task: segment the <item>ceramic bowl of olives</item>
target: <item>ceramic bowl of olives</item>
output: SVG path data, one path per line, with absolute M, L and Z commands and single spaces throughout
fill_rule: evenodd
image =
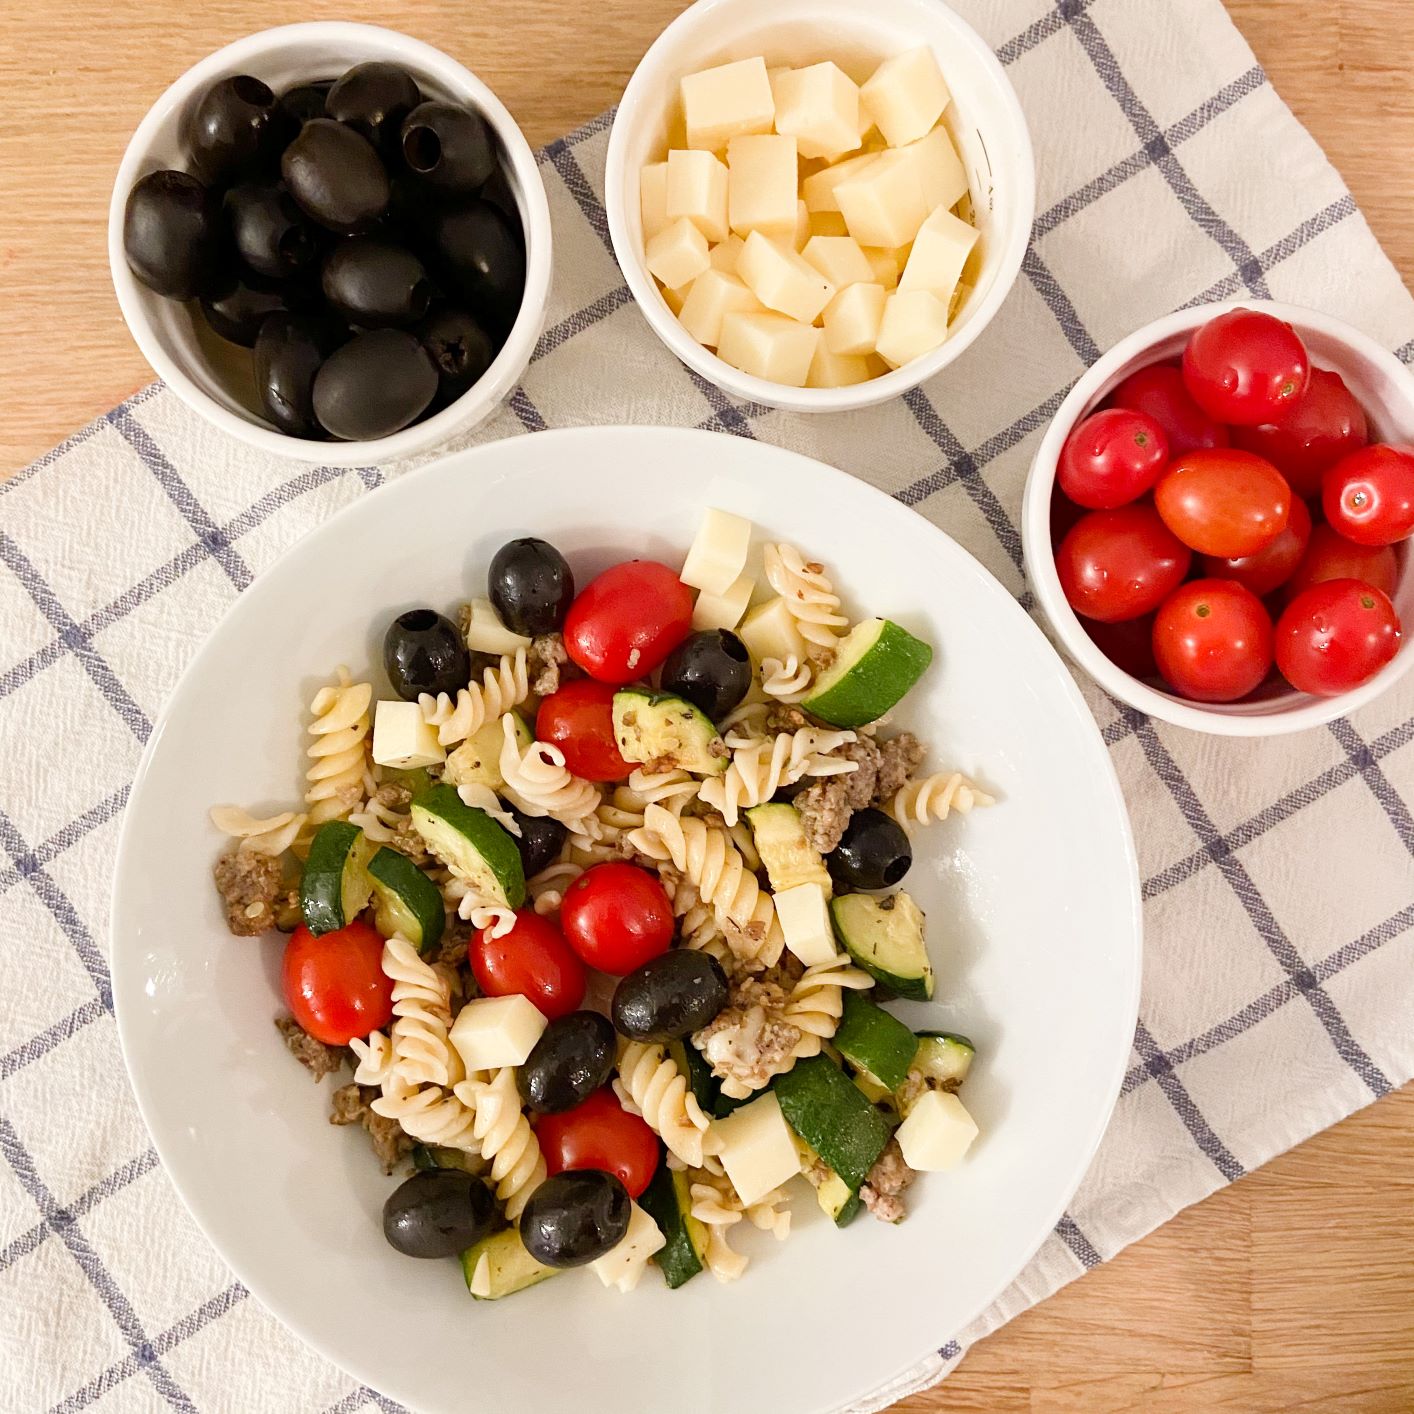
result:
M 551 231 L 547 199 L 534 155 L 507 109 L 473 73 L 434 47 L 383 28 L 320 21 L 267 30 L 231 44 L 196 65 L 168 89 L 139 126 L 120 165 L 110 209 L 108 254 L 119 303 L 133 336 L 154 370 L 188 405 L 221 429 L 264 451 L 337 465 L 359 465 L 428 451 L 480 422 L 511 392 L 528 363 L 544 321 L 550 283 Z

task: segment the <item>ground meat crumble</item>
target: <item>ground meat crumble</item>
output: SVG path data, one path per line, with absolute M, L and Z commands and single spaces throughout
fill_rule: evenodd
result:
M 880 1156 L 868 1173 L 860 1190 L 861 1200 L 873 1215 L 882 1221 L 896 1223 L 906 1215 L 906 1207 L 902 1195 L 914 1181 L 917 1173 L 906 1164 L 896 1138 L 890 1138 Z
M 220 857 L 214 867 L 214 879 L 225 909 L 228 928 L 236 936 L 256 936 L 276 926 L 276 907 L 285 891 L 282 887 L 282 867 L 278 858 L 248 850 L 236 850 Z
M 316 1081 L 339 1070 L 345 1063 L 348 1053 L 346 1048 L 328 1046 L 306 1033 L 292 1016 L 284 1016 L 276 1019 L 275 1024 L 281 1035 L 287 1049 L 309 1070 Z
M 882 803 L 892 797 L 924 757 L 924 749 L 912 733 L 905 732 L 880 743 L 866 736 L 840 746 L 830 754 L 857 762 L 856 772 L 817 779 L 794 798 L 809 843 L 821 854 L 828 854 L 838 845 L 852 815 L 859 810 Z
M 562 678 L 569 676 L 570 660 L 561 634 L 556 632 L 535 636 L 527 655 L 527 666 L 531 679 L 531 691 L 537 696 L 543 697 L 555 693 L 560 687 Z
M 367 1132 L 385 1174 L 392 1174 L 415 1146 L 416 1141 L 404 1132 L 396 1120 L 377 1115 L 369 1105 L 379 1092 L 376 1088 L 350 1083 L 335 1090 L 331 1102 L 330 1123 L 339 1126 L 361 1123 Z
M 718 1079 L 731 1079 L 754 1091 L 763 1087 L 773 1076 L 780 1073 L 802 1035 L 798 1027 L 783 1018 L 789 991 L 770 976 L 746 975 L 731 982 L 727 1005 L 710 1023 L 692 1036 L 693 1043 L 705 1056 Z

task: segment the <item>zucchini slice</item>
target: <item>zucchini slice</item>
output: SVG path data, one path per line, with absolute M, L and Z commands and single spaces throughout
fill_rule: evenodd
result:
M 432 853 L 449 868 L 469 882 L 476 891 L 493 903 L 518 909 L 525 901 L 525 884 L 521 855 L 512 836 L 481 809 L 464 805 L 455 787 L 439 783 L 414 799 L 411 812 L 412 823 Z
M 927 668 L 932 658 L 932 647 L 889 620 L 875 617 L 858 623 L 838 646 L 833 664 L 816 678 L 811 694 L 800 704 L 805 711 L 838 728 L 857 728 L 879 719 L 901 700 Z
M 852 894 L 832 899 L 830 906 L 833 924 L 838 938 L 857 965 L 900 997 L 916 1000 L 930 1000 L 934 992 L 934 976 L 924 940 L 924 915 L 911 897 L 902 891 L 881 898 L 866 894 Z
M 704 1225 L 692 1215 L 688 1173 L 660 1164 L 651 1182 L 638 1201 L 665 1237 L 665 1244 L 651 1258 L 660 1267 L 669 1288 L 676 1289 L 704 1269 L 707 1243 L 707 1234 Z
M 832 889 L 832 882 L 823 858 L 809 843 L 798 810 L 788 802 L 758 804 L 744 812 L 752 830 L 754 843 L 767 872 L 773 893 L 780 893 L 802 884 L 819 883 L 828 899 Z
M 445 924 L 445 908 L 440 892 L 428 877 L 404 855 L 388 847 L 377 849 L 367 867 L 375 902 L 375 925 L 385 938 L 399 932 L 423 953 L 433 950 L 441 938 Z
M 857 1192 L 887 1143 L 893 1127 L 830 1058 L 820 1055 L 800 1061 L 789 1071 L 775 1079 L 772 1085 L 789 1126 L 816 1150 L 827 1166 L 836 1172 L 852 1192 Z
M 412 1159 L 415 1170 L 438 1168 L 462 1170 L 475 1176 L 483 1176 L 488 1172 L 490 1165 L 483 1157 L 463 1151 L 439 1146 L 417 1143 L 412 1150 Z
M 841 1177 L 826 1165 L 812 1146 L 795 1133 L 793 1137 L 801 1159 L 802 1174 L 815 1190 L 818 1204 L 824 1213 L 839 1227 L 848 1226 L 863 1205 L 857 1191 L 850 1188 Z
M 493 790 L 500 790 L 505 783 L 498 763 L 504 739 L 500 718 L 492 718 L 468 739 L 448 754 L 443 771 L 442 780 L 454 786 L 483 784 Z M 512 713 L 517 743 L 523 751 L 533 739 L 531 730 L 519 713 Z
M 480 1300 L 496 1300 L 526 1289 L 558 1274 L 561 1269 L 546 1266 L 538 1262 L 527 1250 L 516 1227 L 508 1227 L 483 1239 L 459 1255 L 467 1286 L 473 1298 Z
M 700 775 L 716 775 L 727 771 L 732 756 L 712 722 L 699 708 L 677 695 L 632 688 L 615 692 L 612 711 L 615 740 L 625 761 L 651 765 L 654 770 L 682 769 Z
M 942 1088 L 957 1088 L 966 1079 L 975 1055 L 975 1047 L 969 1039 L 958 1034 L 938 1031 L 923 1031 L 918 1033 L 917 1051 L 912 1064 L 918 1068 L 927 1080 Z
M 845 994 L 842 1015 L 833 1040 L 835 1046 L 854 1069 L 874 1083 L 874 1091 L 883 1091 L 882 1095 L 861 1087 L 872 1100 L 887 1099 L 904 1081 L 920 1045 L 918 1038 L 905 1024 L 860 993 L 851 991 Z
M 312 838 L 301 881 L 300 903 L 305 922 L 312 934 L 319 935 L 342 928 L 351 923 L 368 903 L 373 888 L 367 867 L 375 848 L 358 827 L 346 821 L 336 820 L 321 825 Z

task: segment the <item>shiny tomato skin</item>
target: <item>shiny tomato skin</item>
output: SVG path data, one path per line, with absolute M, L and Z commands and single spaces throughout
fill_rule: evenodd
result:
M 550 1176 L 569 1170 L 600 1169 L 620 1177 L 631 1198 L 639 1198 L 650 1182 L 661 1158 L 658 1137 L 641 1117 L 625 1112 L 612 1090 L 605 1086 L 568 1111 L 538 1116 L 534 1128 Z
M 593 679 L 618 686 L 648 676 L 690 632 L 694 597 L 672 569 L 655 561 L 637 560 L 614 565 L 590 582 L 574 601 L 565 620 L 564 637 L 569 657 Z
M 1388 596 L 1373 586 L 1351 579 L 1324 581 L 1298 594 L 1283 612 L 1276 629 L 1276 662 L 1283 675 L 1298 690 L 1320 696 L 1335 696 L 1361 685 L 1381 670 L 1397 653 L 1402 635 L 1399 618 Z
M 1154 610 L 1182 582 L 1191 562 L 1191 552 L 1164 526 L 1153 506 L 1141 503 L 1110 510 L 1090 512 L 1068 532 L 1056 551 L 1055 564 L 1063 592 L 1072 608 L 1083 617 L 1111 623 L 1139 617 Z
M 1207 415 L 1189 396 L 1180 367 L 1173 364 L 1155 364 L 1132 373 L 1114 389 L 1107 401 L 1111 406 L 1130 409 L 1148 415 L 1162 428 L 1168 441 L 1170 457 L 1176 457 L 1201 448 L 1226 447 L 1230 442 L 1230 433 L 1223 423 Z
M 1290 325 L 1264 312 L 1238 308 L 1217 316 L 1193 332 L 1183 353 L 1183 378 L 1189 393 L 1206 414 L 1227 424 L 1252 426 L 1280 421 L 1299 404 L 1307 389 L 1310 376 L 1310 358 L 1299 336 Z
M 1286 482 L 1271 464 L 1258 456 L 1236 449 L 1197 451 L 1173 460 L 1154 489 L 1155 506 L 1164 523 L 1179 540 L 1201 554 L 1224 558 L 1254 555 L 1278 536 L 1288 522 L 1292 497 Z
M 1375 445 L 1354 452 L 1333 466 L 1323 478 L 1322 503 L 1327 522 L 1339 533 L 1355 543 L 1370 546 L 1392 545 L 1414 534 L 1414 447 Z
M 1168 439 L 1159 424 L 1143 413 L 1121 408 L 1110 408 L 1091 414 L 1073 429 L 1062 448 L 1057 467 L 1057 483 L 1064 494 L 1076 504 L 1091 509 L 1112 509 L 1132 502 L 1151 488 L 1168 462 Z
M 296 929 L 286 944 L 281 975 L 286 1003 L 298 1024 L 311 1036 L 329 1046 L 343 1046 L 387 1025 L 392 1017 L 392 981 L 380 966 L 385 941 L 372 926 L 357 920 L 343 928 L 315 936 L 303 925 Z
M 1246 696 L 1262 683 L 1273 661 L 1273 631 L 1270 615 L 1257 597 L 1235 581 L 1203 578 L 1183 585 L 1160 608 L 1155 619 L 1153 641 L 1154 654 L 1161 676 L 1178 695 L 1204 702 L 1231 702 Z
M 488 996 L 523 995 L 552 1021 L 578 1009 L 586 991 L 585 966 L 550 919 L 539 916 L 531 907 L 518 910 L 514 927 L 500 939 L 491 936 L 491 928 L 481 930 L 472 939 L 468 950 L 471 969 L 482 992 Z
M 627 862 L 611 861 L 594 866 L 572 882 L 563 897 L 560 919 L 566 940 L 583 962 L 601 971 L 622 976 L 669 949 L 675 924 L 671 901 L 656 875 Z
M 1206 577 L 1234 579 L 1261 598 L 1284 584 L 1296 570 L 1305 553 L 1312 534 L 1311 515 L 1304 501 L 1297 497 L 1292 499 L 1287 524 L 1271 542 L 1252 555 L 1224 558 L 1205 556 L 1202 560 L 1202 570 Z
M 1314 584 L 1328 580 L 1349 578 L 1365 582 L 1392 596 L 1397 579 L 1397 557 L 1391 546 L 1362 546 L 1348 540 L 1326 524 L 1318 524 L 1313 529 L 1309 546 L 1301 562 L 1285 587 L 1287 601 Z
M 566 767 L 576 775 L 595 782 L 619 781 L 627 777 L 633 768 L 619 753 L 612 722 L 613 686 L 589 678 L 569 682 L 542 700 L 537 712 L 535 733 L 538 740 L 553 744 L 564 754 Z
M 1308 498 L 1320 496 L 1323 473 L 1343 457 L 1368 443 L 1368 424 L 1364 411 L 1337 372 L 1313 368 L 1307 392 L 1281 422 L 1233 428 L 1234 445 L 1268 459 L 1282 473 L 1297 496 Z

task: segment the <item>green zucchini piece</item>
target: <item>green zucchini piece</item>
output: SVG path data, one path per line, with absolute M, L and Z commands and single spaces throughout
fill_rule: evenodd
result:
M 529 1254 L 516 1227 L 508 1227 L 483 1239 L 461 1253 L 460 1260 L 468 1289 L 474 1298 L 480 1300 L 496 1300 L 526 1289 L 558 1274 L 561 1269 L 543 1265 Z
M 857 1191 L 887 1143 L 893 1128 L 834 1062 L 822 1054 L 798 1062 L 789 1072 L 775 1078 L 772 1085 L 789 1126 L 815 1149 L 828 1167 L 834 1170 L 852 1191 Z
M 957 1088 L 966 1079 L 975 1055 L 975 1047 L 969 1039 L 957 1034 L 938 1031 L 922 1031 L 918 1033 L 917 1051 L 912 1064 L 919 1069 L 927 1080 L 940 1087 Z
M 920 1045 L 918 1039 L 905 1024 L 860 993 L 849 991 L 844 994 L 843 1012 L 833 1040 L 834 1045 L 854 1069 L 871 1080 L 887 1095 L 903 1083 Z
M 432 1168 L 458 1169 L 477 1176 L 486 1175 L 490 1164 L 481 1157 L 464 1151 L 439 1146 L 417 1143 L 412 1150 L 412 1159 L 415 1169 L 420 1170 Z
M 805 883 L 819 883 L 829 898 L 832 885 L 823 857 L 809 843 L 798 810 L 788 802 L 760 804 L 745 811 L 760 858 L 767 871 L 772 891 L 777 893 Z
M 512 836 L 482 810 L 464 804 L 454 786 L 439 783 L 414 799 L 411 812 L 412 824 L 436 858 L 468 881 L 474 889 L 492 903 L 519 908 L 525 901 L 525 881 L 520 853 Z
M 814 1189 L 820 1209 L 839 1227 L 847 1226 L 857 1214 L 861 1206 L 861 1200 L 856 1190 L 851 1190 L 848 1184 L 821 1159 L 817 1151 L 797 1134 L 792 1135 L 801 1158 L 802 1173 Z
M 856 728 L 880 719 L 906 695 L 932 661 L 932 647 L 889 620 L 874 617 L 857 624 L 837 647 L 833 664 L 816 678 L 811 694 L 800 703 L 805 711 L 838 728 Z
M 313 837 L 301 880 L 300 903 L 305 922 L 312 934 L 319 935 L 342 928 L 351 923 L 368 903 L 373 888 L 367 867 L 375 848 L 358 827 L 346 821 L 336 820 L 322 824 Z
M 638 1200 L 666 1238 L 665 1245 L 651 1258 L 661 1269 L 669 1288 L 676 1289 L 704 1269 L 707 1243 L 707 1234 L 704 1225 L 692 1216 L 688 1174 L 684 1171 L 669 1169 L 665 1163 L 660 1163 L 651 1183 Z
M 416 795 L 427 789 L 432 783 L 426 767 L 402 768 L 384 766 L 380 768 L 382 782 L 401 786 Z
M 912 898 L 902 891 L 881 898 L 866 894 L 851 894 L 833 899 L 829 905 L 836 936 L 858 966 L 901 997 L 916 1000 L 930 1000 L 934 992 L 934 976 L 924 940 L 924 915 Z
M 406 856 L 386 846 L 377 850 L 367 866 L 375 902 L 375 924 L 385 938 L 399 932 L 423 953 L 432 951 L 440 941 L 445 925 L 445 907 L 440 892 L 428 877 Z
M 468 739 L 449 753 L 444 764 L 442 780 L 454 786 L 482 783 L 494 791 L 505 785 L 498 761 L 504 741 L 503 729 L 499 718 L 492 718 Z M 517 741 L 522 751 L 534 740 L 531 730 L 519 713 L 511 713 Z
M 631 688 L 615 692 L 612 713 L 615 737 L 621 754 L 626 761 L 651 765 L 654 770 L 682 769 L 700 775 L 716 775 L 727 771 L 732 756 L 710 719 L 695 705 L 676 695 Z

